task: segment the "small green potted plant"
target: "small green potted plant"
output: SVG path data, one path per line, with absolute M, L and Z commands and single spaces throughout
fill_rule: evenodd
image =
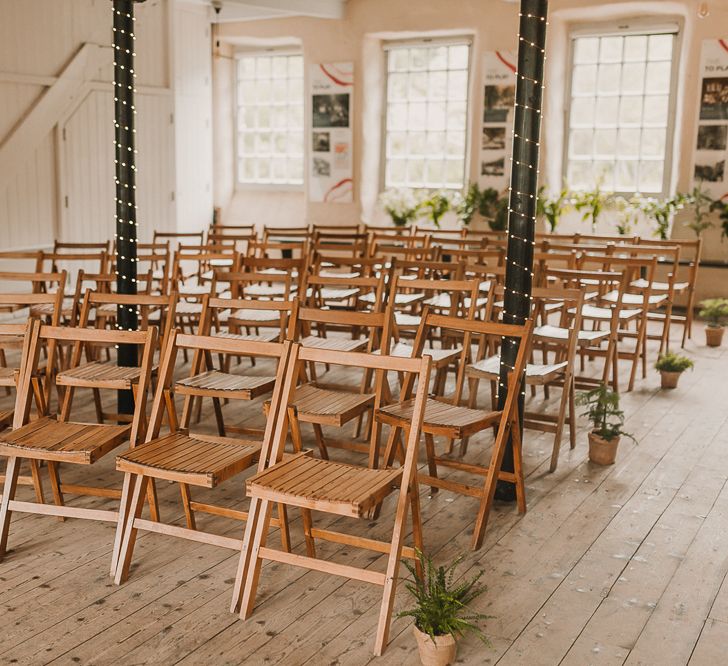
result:
M 717 347 L 721 346 L 724 332 L 724 327 L 723 323 L 728 317 L 728 299 L 721 298 L 705 299 L 700 304 L 699 316 L 707 320 L 706 333 L 706 344 L 710 347 Z
M 390 188 L 380 194 L 379 199 L 379 203 L 392 220 L 393 224 L 397 227 L 404 227 L 416 219 L 420 211 L 421 203 L 418 199 L 414 191 L 408 188 Z
M 686 202 L 692 204 L 693 208 L 693 219 L 685 223 L 685 226 L 691 229 L 695 234 L 697 238 L 701 237 L 703 231 L 714 226 L 713 222 L 710 219 L 711 208 L 713 201 L 711 197 L 702 189 L 702 185 L 697 185 L 687 197 Z
M 619 394 L 603 383 L 594 389 L 580 393 L 577 397 L 577 404 L 588 408 L 583 414 L 592 422 L 593 427 L 588 436 L 589 440 L 589 460 L 597 464 L 604 465 L 610 465 L 615 462 L 618 446 L 622 435 L 636 441 L 634 437 L 623 430 L 624 418 L 624 412 L 619 409 Z
M 448 567 L 434 565 L 431 558 L 417 549 L 418 568 L 403 559 L 404 564 L 412 576 L 412 580 L 404 584 L 416 602 L 415 607 L 398 613 L 398 617 L 411 617 L 415 620 L 413 628 L 423 666 L 445 666 L 454 662 L 457 649 L 457 640 L 467 633 L 473 633 L 489 646 L 489 641 L 476 623 L 490 617 L 472 610 L 468 606 L 487 589 L 479 582 L 483 572 L 465 581 L 455 581 L 455 571 L 464 556 L 457 557 Z
M 598 221 L 602 213 L 605 209 L 609 208 L 613 201 L 613 193 L 606 192 L 601 189 L 601 179 L 595 185 L 593 190 L 578 191 L 574 195 L 574 208 L 582 214 L 582 222 L 590 221 L 593 234 L 596 230 Z
M 673 389 L 677 387 L 680 375 L 687 370 L 693 368 L 694 362 L 686 356 L 670 352 L 659 355 L 654 367 L 661 373 L 661 388 L 666 389 Z

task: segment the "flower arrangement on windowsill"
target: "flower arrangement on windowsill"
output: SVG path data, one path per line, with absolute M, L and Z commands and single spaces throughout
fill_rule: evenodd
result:
M 393 223 L 397 227 L 405 227 L 417 218 L 420 212 L 422 204 L 422 197 L 418 196 L 416 191 L 409 188 L 390 188 L 381 193 L 379 197 L 379 202 L 383 209 L 390 217 Z

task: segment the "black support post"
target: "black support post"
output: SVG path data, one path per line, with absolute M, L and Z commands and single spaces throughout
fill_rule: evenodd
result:
M 548 0 L 521 0 L 520 9 L 517 78 L 508 222 L 508 236 L 503 321 L 508 324 L 523 324 L 530 314 L 536 211 L 545 42 Z M 505 339 L 501 349 L 498 401 L 500 409 L 504 406 L 509 373 L 515 364 L 518 347 L 517 340 Z M 515 501 L 515 485 L 500 480 L 496 490 L 496 498 L 505 501 Z M 513 459 L 512 442 L 509 441 L 503 462 L 503 470 L 513 472 Z M 519 409 L 522 428 L 525 385 L 519 400 Z
M 134 0 L 113 0 L 114 99 L 115 153 L 115 177 L 116 193 L 115 224 L 117 291 L 121 294 L 137 294 L 137 230 L 135 186 L 136 169 L 135 130 L 134 15 Z M 117 313 L 117 327 L 123 330 L 136 330 L 138 326 L 138 308 L 119 305 Z M 138 366 L 136 345 L 119 345 L 116 363 L 121 366 Z M 134 404 L 131 391 L 118 391 L 118 410 L 120 414 L 133 414 Z

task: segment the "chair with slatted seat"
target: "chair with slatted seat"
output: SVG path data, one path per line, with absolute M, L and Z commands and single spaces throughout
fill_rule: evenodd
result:
M 253 613 L 262 563 L 267 560 L 333 574 L 382 586 L 383 591 L 374 649 L 375 654 L 381 655 L 387 645 L 401 557 L 414 558 L 416 549 L 423 549 L 417 473 L 417 461 L 420 430 L 429 377 L 430 357 L 405 359 L 356 353 L 345 353 L 301 347 L 298 351 L 298 364 L 321 363 L 352 368 L 367 367 L 377 374 L 377 395 L 383 396 L 387 371 L 410 374 L 417 385 L 402 467 L 376 469 L 312 458 L 302 455 L 282 459 L 283 438 L 273 439 L 274 447 L 261 456 L 257 473 L 246 481 L 246 489 L 251 501 L 230 610 L 247 619 Z M 385 541 L 354 536 L 349 533 L 314 527 L 314 512 L 362 520 L 389 495 L 394 495 L 395 509 L 391 538 Z M 303 516 L 306 554 L 289 553 L 269 547 L 266 542 L 271 522 L 272 506 L 277 503 L 300 508 Z M 386 555 L 386 569 L 382 572 L 317 558 L 316 540 L 345 544 Z M 414 548 L 403 545 L 408 510 L 411 511 Z M 296 378 L 296 368 L 291 366 L 289 377 Z M 278 420 L 284 418 L 287 410 L 280 410 Z
M 199 422 L 201 415 L 201 404 L 204 397 L 212 400 L 219 436 L 225 436 L 227 432 L 258 433 L 247 428 L 226 425 L 222 408 L 223 400 L 234 399 L 252 400 L 271 391 L 274 377 L 249 373 L 231 372 L 231 363 L 234 358 L 239 361 L 245 356 L 218 354 L 217 365 L 210 350 L 196 350 L 188 376 L 175 384 L 176 393 L 186 396 L 180 422 L 182 428 L 189 428 L 195 410 L 195 421 Z M 237 298 L 220 298 L 205 296 L 202 304 L 203 308 L 197 335 L 221 337 L 230 340 L 265 342 L 283 341 L 297 306 L 295 301 L 268 300 Z M 241 333 L 252 328 L 255 333 Z M 253 364 L 256 358 L 252 356 L 248 358 Z
M 150 381 L 153 353 L 156 344 L 157 330 L 152 326 L 146 332 L 132 331 L 115 331 L 46 326 L 35 320 L 32 324 L 20 374 L 13 427 L 0 433 L 0 455 L 7 457 L 6 476 L 0 508 L 0 560 L 6 553 L 11 517 L 12 512 L 39 514 L 117 522 L 119 511 L 66 505 L 64 493 L 109 498 L 121 498 L 122 492 L 113 488 L 82 485 L 63 485 L 60 480 L 59 464 L 91 465 L 127 441 L 133 447 L 143 439 L 147 387 Z M 136 346 L 142 359 L 138 395 L 131 423 L 110 425 L 70 421 L 51 415 L 46 404 L 46 413 L 41 417 L 30 421 L 30 408 L 33 380 L 39 376 L 40 349 L 45 341 L 50 348 L 61 340 L 86 343 L 125 344 Z M 55 504 L 51 505 L 15 500 L 20 461 L 24 459 L 47 462 Z M 156 503 L 150 499 L 156 512 Z
M 621 272 L 624 276 L 619 286 L 615 286 L 605 293 L 600 290 L 593 304 L 590 302 L 585 304 L 582 311 L 582 317 L 587 322 L 592 322 L 597 325 L 612 321 L 612 309 L 616 313 L 615 318 L 617 326 L 614 335 L 613 373 L 612 382 L 614 390 L 618 392 L 619 380 L 618 364 L 621 359 L 631 361 L 631 367 L 627 391 L 633 390 L 638 367 L 641 361 L 643 378 L 647 377 L 647 343 L 648 313 L 651 307 L 664 303 L 664 295 L 652 295 L 652 289 L 658 257 L 652 253 L 638 256 L 627 256 L 613 254 L 601 256 L 597 255 L 582 256 L 579 260 L 579 267 L 595 270 L 601 267 L 602 272 Z M 636 286 L 634 283 L 639 276 L 644 276 L 646 286 Z M 634 339 L 634 348 L 627 348 L 623 344 L 625 339 Z
M 530 319 L 522 326 L 448 317 L 433 313 L 425 313 L 416 341 L 414 355 L 428 354 L 424 346 L 430 329 L 451 330 L 459 331 L 464 338 L 454 390 L 451 396 L 433 396 L 427 398 L 422 428 L 425 438 L 428 469 L 428 475 L 420 475 L 420 481 L 431 486 L 433 492 L 440 488 L 480 499 L 480 504 L 476 516 L 472 545 L 473 550 L 480 548 L 498 479 L 515 483 L 519 512 L 525 512 L 526 508 L 523 474 L 518 401 L 530 348 L 533 323 Z M 467 355 L 473 336 L 487 336 L 495 339 L 508 338 L 519 344 L 517 358 L 510 376 L 503 409 L 479 409 L 461 405 Z M 488 465 L 469 463 L 436 454 L 435 437 L 446 437 L 449 450 L 452 440 L 463 440 L 492 427 L 496 432 Z M 385 465 L 391 461 L 402 434 L 409 427 L 414 403 L 411 397 L 411 377 L 407 377 L 402 392 L 403 400 L 399 405 L 385 407 L 377 411 L 377 419 L 391 428 L 385 451 Z M 439 465 L 485 478 L 483 484 L 473 485 L 437 477 Z M 509 435 L 513 440 L 514 473 L 504 472 L 501 467 Z
M 680 298 L 685 311 L 684 315 L 671 312 L 671 323 L 682 324 L 683 327 L 681 345 L 684 348 L 687 339 L 692 339 L 692 324 L 694 319 L 695 301 L 698 271 L 702 254 L 702 237 L 693 240 L 681 239 L 660 240 L 636 238 L 637 245 L 646 245 L 658 247 L 677 247 L 680 253 L 677 265 L 673 264 L 671 273 L 664 282 L 655 280 L 652 284 L 652 292 L 657 293 L 667 293 L 672 285 L 673 304 Z M 644 282 L 636 281 L 635 286 L 645 286 Z
M 246 253 L 246 257 L 277 259 L 299 259 L 308 255 L 308 236 L 303 236 L 299 237 L 285 238 L 279 240 L 275 238 L 254 241 L 249 244 Z
M 56 377 L 56 383 L 64 388 L 64 395 L 61 407 L 61 419 L 69 420 L 75 392 L 78 388 L 91 389 L 98 423 L 109 421 L 121 422 L 130 420 L 130 415 L 104 411 L 101 396 L 101 389 L 111 389 L 133 392 L 135 401 L 139 399 L 137 392 L 144 370 L 141 366 L 121 367 L 112 359 L 108 353 L 117 343 L 97 344 L 78 341 L 74 345 L 70 368 L 61 370 Z M 86 328 L 90 325 L 99 330 L 116 328 L 117 310 L 124 308 L 133 308 L 137 313 L 139 331 L 149 330 L 151 317 L 156 314 L 159 324 L 156 328 L 158 332 L 158 345 L 156 350 L 161 354 L 166 338 L 174 326 L 177 297 L 174 293 L 166 296 L 145 294 L 119 294 L 96 292 L 88 289 L 84 295 L 78 327 Z M 102 349 L 107 350 L 107 361 L 101 360 L 98 355 Z M 152 377 L 156 372 L 156 366 L 152 366 Z
M 342 448 L 372 455 L 369 444 L 356 441 L 361 431 L 362 418 L 368 416 L 370 427 L 373 422 L 371 418 L 376 396 L 371 390 L 369 377 L 364 366 L 361 381 L 356 385 L 320 381 L 317 375 L 315 362 L 302 369 L 301 385 L 297 390 L 291 422 L 292 438 L 301 442 L 300 423 L 311 423 L 321 458 L 328 459 L 328 447 Z M 389 354 L 391 334 L 392 316 L 391 308 L 378 312 L 358 312 L 299 307 L 289 326 L 288 337 L 308 348 L 323 349 L 340 352 L 362 352 L 370 354 Z M 323 426 L 341 429 L 356 418 L 359 422 L 353 439 L 324 437 Z M 344 326 L 350 327 L 358 334 L 351 337 L 326 334 Z
M 307 307 L 360 311 L 370 305 L 370 311 L 377 312 L 383 310 L 386 272 L 381 272 L 378 277 L 364 277 L 347 274 L 339 276 L 331 272 L 327 272 L 323 275 L 313 274 L 305 276 L 302 284 L 301 299 L 303 305 Z
M 93 274 L 104 274 L 109 272 L 110 256 L 106 251 L 74 251 L 48 252 L 42 251 L 40 262 L 40 272 L 52 272 L 57 273 L 63 270 L 67 272 L 69 279 L 66 284 L 67 296 L 72 297 L 75 292 L 75 282 L 72 278 L 76 276 L 81 269 Z
M 349 234 L 337 232 L 313 232 L 309 248 L 311 254 L 324 254 L 341 257 L 366 257 L 369 240 L 368 234 L 364 233 Z
M 124 582 L 128 576 L 138 530 L 154 532 L 240 551 L 242 540 L 215 534 L 199 529 L 196 514 L 201 513 L 245 521 L 249 515 L 241 509 L 191 499 L 191 488 L 214 489 L 252 467 L 269 446 L 273 436 L 285 438 L 286 433 L 277 417 L 280 410 L 291 347 L 291 342 L 267 342 L 182 334 L 175 330 L 168 339 L 160 369 L 160 381 L 156 390 L 145 443 L 117 457 L 117 470 L 124 473 L 125 498 L 118 519 L 110 572 L 117 584 Z M 253 356 L 275 364 L 271 412 L 261 441 L 194 433 L 180 426 L 177 420 L 174 399 L 179 387 L 174 380 L 175 363 L 182 347 L 194 355 L 202 351 L 231 355 Z M 154 480 L 165 480 L 179 485 L 185 520 L 185 526 L 142 519 L 141 514 L 147 489 Z M 291 550 L 285 511 L 282 507 L 275 525 L 280 528 L 283 549 Z M 164 412 L 169 414 L 170 432 L 160 433 Z
M 281 227 L 268 225 L 264 225 L 262 237 L 263 242 L 285 242 L 289 240 L 299 241 L 306 240 L 310 240 L 311 232 L 309 228 L 305 226 L 287 227 Z
M 0 351 L 2 351 L 2 364 L 0 368 L 0 387 L 4 387 L 9 395 L 18 387 L 22 360 L 29 344 L 30 320 L 25 319 L 22 323 L 12 323 L 0 324 Z M 55 309 L 53 319 L 57 320 L 60 315 L 60 304 L 62 300 L 62 290 L 54 294 L 0 294 L 0 307 L 8 305 L 27 305 L 54 301 Z M 31 475 L 18 475 L 18 484 L 34 486 L 36 502 L 45 503 L 42 479 L 40 472 L 40 466 L 38 460 L 30 460 Z M 38 417 L 44 415 L 47 398 L 43 390 L 42 379 L 39 375 L 32 380 L 31 387 Z M 0 410 L 0 431 L 12 425 L 15 411 L 11 409 Z M 8 366 L 5 349 L 15 347 L 21 350 L 20 358 L 17 365 Z M 5 481 L 5 475 L 0 473 L 0 482 Z
M 486 320 L 490 319 L 493 299 L 479 294 L 479 280 L 445 279 L 438 277 L 431 279 L 407 279 L 406 275 L 401 274 L 393 276 L 388 302 L 396 304 L 398 293 L 421 294 L 423 299 L 414 302 L 404 311 L 395 307 L 394 318 L 392 355 L 405 357 L 413 355 L 413 346 L 403 341 L 403 336 L 414 338 L 419 330 L 425 308 L 447 316 L 459 317 L 465 319 L 473 319 L 479 311 L 485 315 L 480 318 Z M 449 367 L 456 362 L 463 350 L 462 339 L 455 331 L 448 331 L 444 334 L 436 329 L 429 328 L 426 342 L 429 346 L 426 352 L 432 356 L 435 370 L 435 381 L 433 390 L 438 396 L 444 389 Z M 453 279 L 459 275 L 459 268 L 452 275 Z
M 528 410 L 524 412 L 524 427 L 555 434 L 550 465 L 551 473 L 557 468 L 564 426 L 568 424 L 570 445 L 573 450 L 576 444 L 575 380 L 578 334 L 581 329 L 581 311 L 584 299 L 584 290 L 534 287 L 531 294 L 534 320 L 547 324 L 551 315 L 559 316 L 558 326 L 568 331 L 567 339 L 562 342 L 540 341 L 534 336 L 532 351 L 542 351 L 542 363 L 527 362 L 525 376 L 526 385 L 543 387 L 545 394 L 549 386 L 558 386 L 562 390 L 556 415 Z M 479 380 L 483 379 L 491 383 L 491 406 L 496 409 L 496 390 L 500 369 L 500 356 L 488 354 L 485 338 L 481 338 L 475 362 L 465 369 L 469 384 L 469 407 L 476 408 Z M 569 315 L 568 308 L 575 310 L 575 315 Z M 554 354 L 550 362 L 548 354 Z

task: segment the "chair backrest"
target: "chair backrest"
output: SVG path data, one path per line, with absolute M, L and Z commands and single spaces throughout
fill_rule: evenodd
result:
M 304 278 L 301 289 L 300 299 L 305 306 L 322 308 L 330 302 L 337 300 L 336 292 L 351 295 L 341 297 L 342 302 L 336 303 L 334 307 L 347 310 L 358 309 L 359 298 L 369 293 L 373 300 L 371 311 L 377 312 L 382 310 L 384 306 L 385 284 L 385 272 L 376 277 L 338 277 L 331 275 L 309 275 Z
M 109 241 L 92 243 L 94 242 L 62 242 L 55 239 L 53 253 L 63 253 L 64 251 L 81 252 L 89 251 L 104 252 L 109 253 L 111 245 Z
M 447 331 L 462 334 L 462 347 L 456 365 L 457 371 L 454 390 L 449 399 L 454 405 L 460 404 L 468 358 L 470 354 L 473 336 L 500 342 L 504 338 L 509 338 L 519 343 L 519 349 L 512 373 L 514 385 L 509 385 L 509 400 L 513 388 L 516 396 L 518 395 L 530 350 L 533 325 L 533 320 L 529 318 L 524 325 L 517 325 L 467 319 L 456 316 L 448 316 L 426 311 L 423 315 L 413 348 L 413 356 L 420 356 L 427 353 L 425 347 L 426 340 L 431 337 L 431 331 L 438 329 L 443 333 Z M 408 397 L 412 389 L 411 378 L 407 377 L 401 391 Z
M 478 301 L 480 284 L 478 280 L 438 279 L 408 279 L 402 275 L 393 275 L 388 300 L 397 309 L 397 294 L 402 293 L 424 294 L 422 298 L 406 306 L 411 312 L 415 309 L 423 310 L 421 306 L 430 306 L 449 315 L 469 318 L 473 318 L 478 308 Z M 486 307 L 493 304 L 486 302 Z
M 6 286 L 18 284 L 18 286 L 27 285 L 29 289 L 24 289 L 19 293 L 36 293 L 51 292 L 55 293 L 57 290 L 61 292 L 61 299 L 66 286 L 67 280 L 67 271 L 64 270 L 55 272 L 0 272 L 0 284 L 7 283 Z
M 143 439 L 146 409 L 146 398 L 151 377 L 153 358 L 157 340 L 157 328 L 152 326 L 146 331 L 125 331 L 42 325 L 38 320 L 34 320 L 31 326 L 30 336 L 23 360 L 18 387 L 18 395 L 12 428 L 16 429 L 28 423 L 31 401 L 32 383 L 34 379 L 39 377 L 42 370 L 39 366 L 40 352 L 43 342 L 47 343 L 48 359 L 46 364 L 45 381 L 50 379 L 47 369 L 54 366 L 55 362 L 52 354 L 59 349 L 59 343 L 73 344 L 73 351 L 69 365 L 71 369 L 80 366 L 84 345 L 95 344 L 111 347 L 118 345 L 134 345 L 141 351 L 140 376 L 137 386 L 134 412 L 131 423 L 130 442 L 133 447 Z M 71 391 L 67 391 L 64 397 L 59 419 L 70 412 Z M 47 400 L 44 410 L 48 410 Z
M 272 239 L 250 242 L 247 249 L 246 257 L 265 258 L 300 258 L 306 256 L 308 252 L 308 241 L 307 237 L 301 237 L 277 240 Z
M 273 241 L 284 242 L 290 239 L 304 239 L 308 240 L 311 236 L 311 232 L 308 227 L 276 227 L 265 225 L 263 229 L 263 242 Z
M 290 322 L 287 338 L 297 342 L 312 334 L 315 328 L 319 334 L 325 333 L 327 327 L 335 328 L 348 327 L 368 337 L 367 352 L 370 353 L 378 349 L 385 354 L 389 353 L 392 333 L 392 311 L 391 306 L 380 312 L 362 312 L 344 311 L 306 307 L 298 307 Z
M 69 276 L 74 276 L 78 270 L 82 268 L 95 273 L 104 273 L 108 271 L 110 255 L 105 251 L 96 251 L 80 252 L 61 252 L 57 253 L 43 252 L 40 263 L 44 271 L 47 266 L 53 272 L 58 272 L 64 269 L 68 271 Z
M 251 300 L 258 299 L 274 299 L 287 301 L 291 299 L 296 290 L 295 288 L 298 283 L 298 276 L 290 272 L 276 271 L 261 271 L 233 272 L 221 270 L 215 270 L 211 284 L 210 292 L 212 296 L 221 297 L 224 288 L 228 289 L 232 298 L 241 299 L 246 298 Z
M 184 242 L 197 241 L 201 246 L 204 242 L 204 231 L 202 230 L 198 232 L 161 232 L 155 230 L 153 236 L 153 243 L 157 243 L 159 241 L 170 241 L 175 244 L 175 248 Z
M 222 298 L 206 295 L 203 296 L 198 335 L 225 335 L 223 328 L 227 327 L 227 333 L 236 334 L 238 329 L 245 327 L 279 327 L 279 341 L 284 341 L 291 317 L 295 317 L 295 312 L 298 305 L 298 300 L 270 300 L 239 298 Z M 278 317 L 277 321 L 266 318 L 255 317 L 259 313 L 277 313 Z M 227 312 L 227 317 L 221 316 Z
M 135 295 L 112 293 L 105 293 L 87 289 L 82 302 L 79 320 L 79 327 L 87 327 L 91 319 L 91 313 L 95 311 L 94 322 L 96 328 L 111 328 L 110 324 L 118 321 L 118 315 L 121 309 L 127 308 L 136 310 L 138 321 L 138 330 L 145 331 L 150 327 L 150 316 L 155 310 L 159 310 L 159 334 L 160 350 L 164 346 L 166 339 L 174 325 L 177 300 L 177 295 L 173 292 L 167 295 L 153 295 L 146 293 L 140 293 Z M 104 306 L 116 306 L 116 310 L 112 312 L 100 310 Z

